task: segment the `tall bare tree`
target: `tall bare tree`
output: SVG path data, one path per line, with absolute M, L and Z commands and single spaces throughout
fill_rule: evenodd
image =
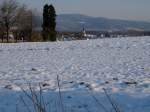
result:
M 18 10 L 17 19 L 17 27 L 19 34 L 19 36 L 22 36 L 20 37 L 28 41 L 31 41 L 31 38 L 33 26 L 33 14 L 32 10 L 27 9 L 25 5 L 21 6 Z
M 16 20 L 17 12 L 16 14 L 18 6 L 18 5 L 16 1 L 12 0 L 4 0 L 0 6 L 0 25 L 3 27 L 6 34 L 7 42 L 9 42 L 9 33 L 10 29 L 14 24 L 15 26 Z

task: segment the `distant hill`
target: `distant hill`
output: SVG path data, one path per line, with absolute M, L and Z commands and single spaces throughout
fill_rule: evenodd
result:
M 57 16 L 57 30 L 60 31 L 81 31 L 83 27 L 83 23 L 87 30 L 92 30 L 96 31 L 109 30 L 113 31 L 120 30 L 150 30 L 150 22 L 136 21 L 121 20 L 117 19 L 111 19 L 100 17 L 94 17 L 78 14 L 62 14 Z M 39 28 L 41 25 L 42 21 L 42 17 L 41 17 L 38 19 L 39 23 Z

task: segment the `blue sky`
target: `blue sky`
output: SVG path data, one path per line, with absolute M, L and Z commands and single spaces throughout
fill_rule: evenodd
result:
M 56 8 L 57 14 L 68 13 L 78 13 L 93 16 L 104 17 L 121 19 L 134 20 L 149 20 L 150 22 L 150 0 L 16 0 L 22 3 L 26 4 L 30 7 L 37 8 L 37 10 L 42 11 L 43 4 L 48 3 L 52 3 Z

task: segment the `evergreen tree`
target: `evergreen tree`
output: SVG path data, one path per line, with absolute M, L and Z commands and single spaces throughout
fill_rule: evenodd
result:
M 43 9 L 43 23 L 42 28 L 43 26 L 43 33 L 42 31 L 43 36 L 43 40 L 46 41 L 48 38 L 48 33 L 47 35 L 48 31 L 47 29 L 48 27 L 48 4 L 46 4 Z
M 55 32 L 56 24 L 56 16 L 55 7 L 54 9 L 53 5 L 49 5 L 47 3 L 44 7 L 43 12 L 43 27 L 42 25 L 43 29 L 43 40 L 45 41 L 49 40 L 50 41 L 56 41 L 56 30 Z

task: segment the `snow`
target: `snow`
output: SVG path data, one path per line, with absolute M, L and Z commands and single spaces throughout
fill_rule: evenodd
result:
M 149 112 L 150 108 L 150 37 L 129 37 L 125 38 L 100 39 L 79 41 L 47 43 L 22 43 L 4 44 L 0 44 L 0 102 L 0 112 L 16 112 L 16 106 L 20 112 L 28 112 L 26 108 L 20 100 L 20 95 L 24 97 L 27 101 L 30 107 L 33 108 L 22 91 L 21 91 L 20 87 L 26 89 L 28 88 L 28 83 L 32 83 L 30 84 L 37 89 L 40 82 L 43 85 L 44 95 L 46 102 L 50 102 L 48 110 L 52 112 L 59 112 L 60 107 L 58 104 L 58 96 L 57 75 L 59 75 L 61 88 L 65 110 L 65 111 L 90 112 L 106 112 L 101 108 L 100 108 L 89 93 L 89 91 L 106 107 L 109 112 L 113 111 L 112 107 L 105 94 L 103 88 L 107 90 L 110 95 L 117 103 L 124 112 Z

